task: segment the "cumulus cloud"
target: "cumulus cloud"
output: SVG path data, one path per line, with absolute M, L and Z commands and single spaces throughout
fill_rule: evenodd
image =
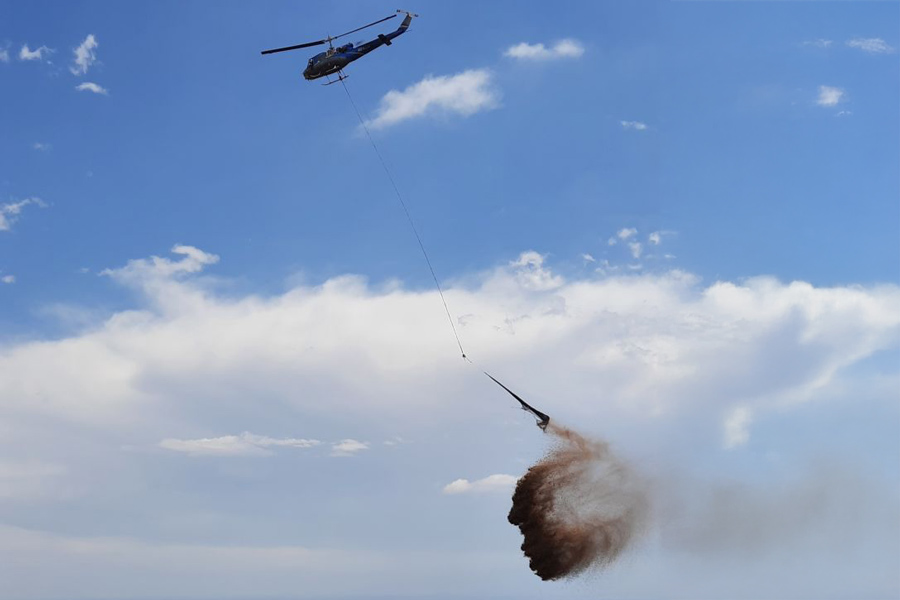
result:
M 584 53 L 584 47 L 580 42 L 574 39 L 564 39 L 557 42 L 552 46 L 548 48 L 543 43 L 531 44 L 523 42 L 510 47 L 504 52 L 504 56 L 511 58 L 523 60 L 543 61 L 566 58 L 580 58 Z
M 632 129 L 630 130 L 642 131 L 647 130 L 648 126 L 644 123 L 639 121 L 627 121 L 623 120 L 620 121 L 622 128 L 627 130 Z
M 97 94 L 104 95 L 108 95 L 108 90 L 97 84 L 92 82 L 85 82 L 78 85 L 75 89 L 79 91 L 88 91 Z
M 845 93 L 844 89 L 822 85 L 819 88 L 819 95 L 816 102 L 819 106 L 830 107 L 835 106 L 842 101 Z
M 467 117 L 479 112 L 499 107 L 500 94 L 494 85 L 491 72 L 486 69 L 464 71 L 455 75 L 434 77 L 430 75 L 401 91 L 391 90 L 382 99 L 375 117 L 365 123 L 373 129 L 382 129 L 412 119 L 430 115 L 456 115 Z
M 26 206 L 33 205 L 46 208 L 46 204 L 39 198 L 33 197 L 17 202 L 4 204 L 0 205 L 0 231 L 9 231 L 14 223 L 15 223 Z
M 544 267 L 545 256 L 533 251 L 528 251 L 520 254 L 517 260 L 511 261 L 510 265 L 514 271 L 516 279 L 524 289 L 542 291 L 556 289 L 564 283 L 563 277 L 554 274 Z
M 437 292 L 398 284 L 385 286 L 347 275 L 266 294 L 217 289 L 206 275 L 215 255 L 191 246 L 177 246 L 176 256 L 135 260 L 107 270 L 108 282 L 141 291 L 124 307 L 108 310 L 76 330 L 51 337 L 0 339 L 0 450 L 5 460 L 58 465 L 65 470 L 41 480 L 42 489 L 52 489 L 58 478 L 79 482 L 89 495 L 78 506 L 64 504 L 89 538 L 57 540 L 21 559 L 36 539 L 0 530 L 0 564 L 13 564 L 14 593 L 70 569 L 66 583 L 94 582 L 113 560 L 132 569 L 125 592 L 152 573 L 181 573 L 179 581 L 220 582 L 196 563 L 201 558 L 233 556 L 235 566 L 254 556 L 295 573 L 300 558 L 278 546 L 297 542 L 333 547 L 346 537 L 366 543 L 383 538 L 383 525 L 358 528 L 369 516 L 423 507 L 382 475 L 398 468 L 384 462 L 374 474 L 367 471 L 378 459 L 410 461 L 404 475 L 414 490 L 434 485 L 435 458 L 470 453 L 467 469 L 478 469 L 485 432 L 511 465 L 520 451 L 539 453 L 544 438 L 527 432 L 529 450 L 512 450 L 500 422 L 515 406 L 485 401 L 486 393 L 504 394 L 458 359 Z M 756 428 L 802 409 L 804 419 L 832 410 L 828 399 L 840 396 L 847 412 L 876 421 L 881 397 L 895 406 L 897 368 L 873 401 L 871 367 L 900 349 L 900 287 L 892 284 L 824 287 L 765 278 L 705 282 L 687 272 L 558 276 L 549 257 L 519 259 L 447 284 L 446 297 L 455 314 L 467 315 L 459 334 L 478 362 L 494 367 L 556 419 L 601 432 L 613 422 L 621 440 L 652 439 L 680 458 L 694 450 L 712 456 L 722 447 L 725 424 L 735 407 L 747 407 Z M 264 436 L 219 435 L 244 431 L 273 433 L 285 423 L 303 423 L 303 434 L 324 440 L 317 452 L 345 451 L 367 460 L 338 459 L 319 468 L 312 491 L 292 460 L 301 450 L 266 442 Z M 411 452 L 366 452 L 364 439 L 385 440 L 396 434 L 434 437 Z M 413 535 L 433 517 L 478 528 L 468 516 L 433 512 L 398 532 L 433 550 L 434 537 Z M 277 453 L 270 460 L 179 460 L 192 452 Z M 226 546 L 200 551 L 202 543 L 272 544 L 266 552 L 232 555 Z M 838 519 L 821 519 L 811 524 L 821 547 L 843 547 L 828 525 Z M 291 516 L 321 509 L 317 540 L 306 539 L 316 527 L 293 529 Z M 555 286 L 534 286 L 518 276 L 522 269 L 540 268 Z M 709 536 L 682 536 L 677 547 L 716 542 L 712 522 Z M 498 550 L 506 566 L 520 574 L 522 566 L 508 545 Z M 755 529 L 727 521 L 737 543 Z M 760 477 L 778 493 L 777 477 L 758 464 Z M 208 572 L 229 574 L 231 562 L 209 562 Z M 260 571 L 243 566 L 242 579 L 257 586 Z M 8 513 L 40 521 L 26 505 Z M 720 514 L 699 507 L 695 514 L 714 522 Z M 471 480 L 454 487 L 473 491 L 485 485 Z M 125 442 L 156 452 L 122 452 Z M 357 482 L 374 492 L 359 503 Z M 46 515 L 59 506 L 51 501 L 34 509 Z M 327 427 L 355 432 L 345 441 Z M 33 597 L 63 597 L 64 591 L 54 589 Z M 727 457 L 710 457 L 730 474 Z M 871 571 L 897 559 L 894 551 Z M 221 596 L 217 586 L 197 595 Z M 141 539 L 173 541 L 161 547 Z M 535 431 L 523 414 L 523 431 Z M 511 472 L 502 466 L 481 473 Z M 409 573 L 408 561 L 393 560 Z
M 23 61 L 44 60 L 45 56 L 53 52 L 54 51 L 46 46 L 41 46 L 34 50 L 30 50 L 27 44 L 23 44 L 19 53 L 19 59 Z
M 886 43 L 882 38 L 854 38 L 845 42 L 847 46 L 853 48 L 872 54 L 887 54 L 895 52 L 895 48 Z
M 443 494 L 476 494 L 498 492 L 502 493 L 510 491 L 515 485 L 518 478 L 512 475 L 504 474 L 495 474 L 471 482 L 466 479 L 457 479 L 443 487 Z
M 345 439 L 332 445 L 332 450 L 331 455 L 337 457 L 346 457 L 353 456 L 362 451 L 369 449 L 370 445 L 368 442 L 361 442 L 354 439 Z
M 96 55 L 95 50 L 98 46 L 98 42 L 93 34 L 89 34 L 81 44 L 73 50 L 75 56 L 74 60 L 74 64 L 70 67 L 70 71 L 75 75 L 82 75 L 86 74 L 90 67 L 96 60 Z
M 591 254 L 587 253 L 582 253 L 581 256 L 582 260 L 586 263 L 591 263 L 596 262 L 596 260 Z
M 166 449 L 185 453 L 196 456 L 267 456 L 272 454 L 270 447 L 310 448 L 321 444 L 320 440 L 299 438 L 273 438 L 245 432 L 239 435 L 230 435 L 211 438 L 189 439 L 185 440 L 169 438 L 160 441 L 159 446 Z
M 896 286 L 818 288 L 803 282 L 782 283 L 769 277 L 699 286 L 697 278 L 682 272 L 568 281 L 553 272 L 539 253 L 525 252 L 517 260 L 486 274 L 474 287 L 448 287 L 445 294 L 451 307 L 467 317 L 460 331 L 464 341 L 495 365 L 514 358 L 526 380 L 558 362 L 630 410 L 679 411 L 691 406 L 746 406 L 756 412 L 809 400 L 842 369 L 880 350 L 896 346 L 900 324 L 900 292 Z M 218 296 L 195 276 L 219 257 L 190 246 L 174 247 L 181 260 L 154 257 L 129 261 L 124 267 L 104 270 L 106 276 L 143 293 L 141 309 L 118 312 L 84 333 L 56 341 L 15 344 L 0 352 L 0 396 L 8 406 L 48 412 L 58 419 L 106 422 L 169 396 L 158 392 L 190 380 L 192 394 L 221 395 L 220 380 L 249 394 L 282 397 L 293 406 L 320 407 L 319 400 L 295 393 L 309 381 L 358 386 L 367 393 L 376 382 L 439 371 L 447 352 L 446 322 L 440 319 L 440 298 L 433 291 L 375 290 L 358 277 L 338 277 L 313 287 L 298 287 L 270 298 Z M 451 406 L 457 399 L 440 394 L 424 399 L 381 393 L 360 407 L 350 403 L 354 395 L 329 399 L 335 411 L 350 405 L 361 415 L 387 407 Z M 368 444 L 347 439 L 334 449 L 353 453 Z M 391 339 L 391 352 L 383 352 L 384 339 Z
M 653 232 L 649 234 L 648 238 L 648 242 L 653 245 L 659 245 L 661 242 L 661 232 L 657 231 L 658 232 Z

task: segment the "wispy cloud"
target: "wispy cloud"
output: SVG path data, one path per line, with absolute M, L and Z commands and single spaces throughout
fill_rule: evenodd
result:
M 35 150 L 40 151 L 49 151 L 51 148 L 51 144 L 38 142 L 36 142 L 32 144 L 32 148 Z
M 10 274 L 11 275 L 7 275 L 0 277 L 0 282 L 4 283 L 5 284 L 11 284 L 15 283 L 16 279 L 15 276 Z
M 298 438 L 273 438 L 245 432 L 239 435 L 230 435 L 211 438 L 189 439 L 182 439 L 168 438 L 161 441 L 159 447 L 196 456 L 267 456 L 272 454 L 270 447 L 309 448 L 322 444 L 319 440 Z
M 627 121 L 623 120 L 620 121 L 622 128 L 627 130 L 632 129 L 630 130 L 642 131 L 647 130 L 648 126 L 644 123 L 639 121 Z
M 430 75 L 401 91 L 391 90 L 382 99 L 375 117 L 366 123 L 370 128 L 382 129 L 407 120 L 428 115 L 454 114 L 466 117 L 481 111 L 493 109 L 499 106 L 499 93 L 493 84 L 491 71 L 485 69 L 463 71 L 455 75 L 434 77 Z
M 146 280 L 162 277 L 168 278 L 176 275 L 200 272 L 204 266 L 217 263 L 220 259 L 217 255 L 205 252 L 189 245 L 176 245 L 171 249 L 171 253 L 183 256 L 182 260 L 174 261 L 169 259 L 152 256 L 148 259 L 137 259 L 129 261 L 124 267 L 113 269 L 105 269 L 100 273 L 125 281 L 136 279 Z
M 835 106 L 842 101 L 845 94 L 844 89 L 822 85 L 819 88 L 819 95 L 816 103 L 821 106 L 830 107 Z
M 412 443 L 410 441 L 403 438 L 399 436 L 394 436 L 393 438 L 384 441 L 383 444 L 387 446 L 397 446 L 405 444 Z
M 643 247 L 641 243 L 636 241 L 634 241 L 627 244 L 632 255 L 635 259 L 639 259 L 641 256 L 643 251 Z
M 649 234 L 648 238 L 648 242 L 653 245 L 659 245 L 661 242 L 661 232 L 657 231 Z
M 362 451 L 369 449 L 370 445 L 368 442 L 361 442 L 354 439 L 345 439 L 332 445 L 332 449 L 331 456 L 340 457 L 346 457 L 353 456 Z
M 47 206 L 40 198 L 34 197 L 17 202 L 0 205 L 0 231 L 9 231 L 25 207 L 31 205 L 35 205 L 43 208 Z
M 74 64 L 70 67 L 70 71 L 75 75 L 82 75 L 86 74 L 90 67 L 96 60 L 96 55 L 95 50 L 98 46 L 98 42 L 93 34 L 89 34 L 81 44 L 73 50 L 75 56 L 74 60 Z
M 54 51 L 46 46 L 41 46 L 34 50 L 29 49 L 28 44 L 23 44 L 19 53 L 19 59 L 23 61 L 43 60 L 46 55 L 51 53 Z
M 826 39 L 821 39 L 819 39 L 801 42 L 803 46 L 808 46 L 825 49 L 832 45 L 833 41 Z
M 108 90 L 95 83 L 91 82 L 85 82 L 76 86 L 76 90 L 81 91 L 88 91 L 92 92 L 96 94 L 108 95 Z
M 443 493 L 450 494 L 485 493 L 498 492 L 505 492 L 515 486 L 517 479 L 515 476 L 506 474 L 495 474 L 478 480 L 472 481 L 465 479 L 458 479 L 443 487 Z
M 895 52 L 895 48 L 886 43 L 882 38 L 854 38 L 845 42 L 847 46 L 853 48 L 872 54 L 887 54 Z
M 523 42 L 510 47 L 504 52 L 504 56 L 511 58 L 523 60 L 544 61 L 565 58 L 580 58 L 584 53 L 584 47 L 579 41 L 572 39 L 564 39 L 557 42 L 552 46 L 548 48 L 543 43 L 531 44 Z
M 9 49 L 3 48 L 1 49 L 0 50 L 0 62 L 5 63 L 9 63 L 10 61 L 10 56 L 8 50 Z

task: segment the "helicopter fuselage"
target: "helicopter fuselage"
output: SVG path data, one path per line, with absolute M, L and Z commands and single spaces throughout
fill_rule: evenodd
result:
M 329 49 L 310 58 L 303 75 L 306 80 L 312 80 L 339 72 L 350 63 L 383 45 L 391 45 L 391 40 L 402 34 L 407 30 L 412 19 L 408 14 L 398 29 L 388 34 L 381 34 L 375 39 L 355 47 L 352 43 Z

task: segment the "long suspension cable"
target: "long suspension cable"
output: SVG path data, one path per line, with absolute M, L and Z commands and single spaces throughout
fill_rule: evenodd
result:
M 463 359 L 469 360 L 463 348 L 443 291 L 424 245 L 406 204 L 391 172 L 372 136 L 344 81 L 345 77 L 340 77 L 341 83 L 365 133 L 371 144 L 393 188 L 417 241 L 431 274 L 443 304 L 449 322 Z

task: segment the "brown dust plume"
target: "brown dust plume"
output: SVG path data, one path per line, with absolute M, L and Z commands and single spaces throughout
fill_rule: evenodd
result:
M 556 438 L 556 446 L 518 481 L 513 497 L 513 505 L 508 516 L 509 522 L 519 528 L 524 537 L 522 550 L 530 562 L 530 568 L 543 580 L 556 580 L 576 575 L 592 567 L 605 567 L 617 558 L 636 534 L 646 513 L 647 501 L 642 487 L 626 464 L 612 454 L 605 442 L 586 438 L 573 431 L 551 422 L 546 431 Z

